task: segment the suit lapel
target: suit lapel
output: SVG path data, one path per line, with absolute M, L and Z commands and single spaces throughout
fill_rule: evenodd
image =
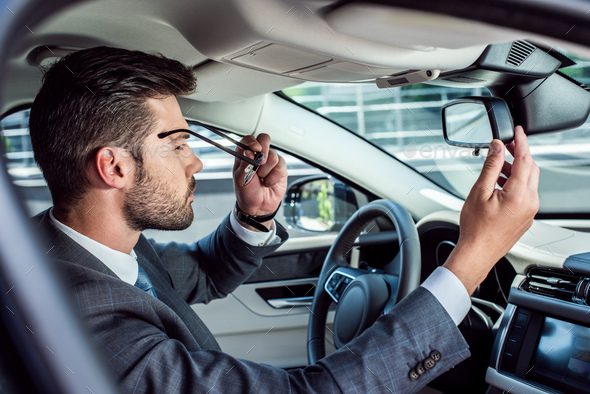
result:
M 145 237 L 142 234 L 135 249 L 138 259 L 138 264 L 145 270 L 151 281 L 158 298 L 172 309 L 176 313 L 189 329 L 201 347 L 205 349 L 221 350 L 217 342 L 210 331 L 186 301 L 179 296 L 172 286 L 172 282 L 159 257 L 154 250 Z
M 213 335 L 184 299 L 179 296 L 172 286 L 172 282 L 159 257 L 145 237 L 141 235 L 137 244 L 134 249 L 137 255 L 139 265 L 144 269 L 151 280 L 159 300 L 165 304 L 174 311 L 191 332 L 201 347 L 205 349 L 221 350 Z M 113 277 L 120 280 L 116 274 L 91 253 L 54 226 L 51 222 L 48 210 L 32 218 L 33 223 L 37 225 L 41 233 L 46 235 L 48 243 L 47 257 L 68 261 L 73 263 Z

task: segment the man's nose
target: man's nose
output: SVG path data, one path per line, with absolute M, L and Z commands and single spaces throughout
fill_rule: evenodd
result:
M 188 157 L 189 162 L 186 168 L 186 176 L 189 177 L 199 172 L 203 169 L 203 164 L 201 160 L 191 151 L 191 154 L 189 158 Z

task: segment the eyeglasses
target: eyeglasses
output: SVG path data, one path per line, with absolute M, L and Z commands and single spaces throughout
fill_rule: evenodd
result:
M 177 129 L 157 134 L 158 138 L 162 139 L 172 134 L 183 132 L 188 133 L 220 149 L 249 164 L 245 170 L 244 182 L 241 186 L 245 186 L 257 171 L 264 159 L 264 154 L 261 152 L 254 152 L 246 145 L 226 135 L 220 131 L 210 126 L 195 121 L 194 124 L 198 125 L 231 142 L 242 149 L 251 151 L 254 155 L 254 159 L 251 159 L 246 156 L 228 148 L 214 141 L 191 130 L 185 129 Z

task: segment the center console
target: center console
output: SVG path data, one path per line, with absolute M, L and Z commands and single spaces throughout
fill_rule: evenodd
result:
M 579 275 L 567 270 L 537 268 L 530 271 L 526 277 L 521 275 L 517 276 L 512 286 L 508 300 L 509 304 L 502 319 L 493 348 L 491 364 L 486 375 L 487 383 L 505 392 L 516 393 L 590 393 L 590 305 L 590 279 L 584 275 Z

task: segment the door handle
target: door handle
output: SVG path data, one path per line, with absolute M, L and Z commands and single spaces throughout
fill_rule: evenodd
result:
M 303 297 L 282 298 L 270 299 L 266 300 L 272 307 L 277 309 L 297 307 L 302 307 L 306 306 L 311 307 L 313 300 L 313 296 L 307 296 Z

